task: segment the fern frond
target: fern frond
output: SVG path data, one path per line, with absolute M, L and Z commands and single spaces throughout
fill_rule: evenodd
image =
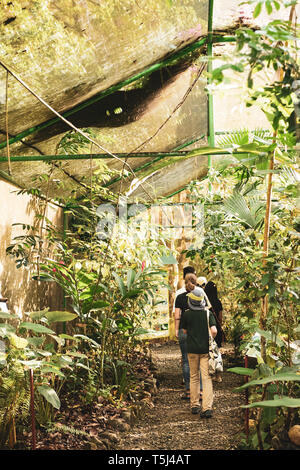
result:
M 25 376 L 23 369 L 15 365 L 3 369 L 0 384 L 0 446 L 4 447 L 7 441 L 12 421 L 19 422 L 28 416 L 30 407 L 30 393 L 28 381 Z
M 237 129 L 223 135 L 218 135 L 216 139 L 218 146 L 225 148 L 234 146 L 238 147 L 246 145 L 251 143 L 255 141 L 260 142 L 266 144 L 270 144 L 272 140 L 272 136 L 270 131 L 258 128 L 251 131 L 252 130 L 246 129 Z
M 245 145 L 250 142 L 249 141 L 249 130 L 247 129 L 243 129 L 239 130 L 235 130 L 230 133 L 221 136 L 217 136 L 217 145 L 224 148 L 233 146 L 240 146 Z

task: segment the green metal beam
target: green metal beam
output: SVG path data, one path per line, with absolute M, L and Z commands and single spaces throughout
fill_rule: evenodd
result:
M 92 98 L 86 101 L 62 114 L 63 117 L 67 117 L 97 102 L 105 97 L 138 80 L 149 75 L 158 70 L 171 65 L 177 60 L 207 44 L 208 36 L 207 36 L 185 47 L 166 58 L 156 63 L 139 73 L 104 90 L 97 94 Z M 60 121 L 60 118 L 56 117 L 41 124 L 37 125 L 25 130 L 9 139 L 9 145 L 19 141 L 25 137 L 44 129 Z M 220 43 L 224 42 L 235 42 L 236 40 L 235 36 L 230 36 L 214 35 L 210 38 L 212 42 Z M 0 142 L 0 149 L 7 147 L 7 141 Z
M 59 155 L 48 155 L 26 156 L 11 156 L 10 159 L 11 162 L 29 162 L 47 161 L 45 162 L 54 161 L 84 160 L 103 159 L 111 159 L 111 155 L 103 153 L 101 154 L 83 154 L 65 155 L 67 156 Z M 188 151 L 166 152 L 153 152 L 131 154 L 115 153 L 118 158 L 149 158 L 153 157 L 161 159 L 171 157 L 183 157 L 188 155 L 192 151 Z M 229 153 L 225 148 L 213 152 L 213 155 L 224 155 Z M 241 152 L 235 151 L 231 151 L 230 155 L 238 154 L 239 155 L 243 155 L 247 153 L 246 151 Z M 4 156 L 0 157 L 0 162 L 7 162 L 7 157 Z M 204 152 L 198 155 L 207 156 L 212 154 L 208 151 L 207 153 Z M 153 163 L 154 159 L 153 161 L 148 163 Z M 196 155 L 190 155 L 193 156 L 198 156 Z
M 10 159 L 11 162 L 33 162 L 44 161 L 46 162 L 53 161 L 85 160 L 102 159 L 112 159 L 111 155 L 106 153 L 102 153 L 100 154 L 83 154 L 61 155 L 41 155 L 19 156 L 11 156 Z M 126 153 L 115 153 L 114 155 L 124 159 L 131 158 L 142 158 L 159 157 L 163 158 L 175 156 L 183 156 L 191 151 L 179 152 L 159 152 L 151 153 L 153 152 L 135 153 L 130 154 Z M 0 162 L 7 162 L 8 160 L 6 156 L 0 156 Z
M 187 188 L 188 185 L 185 185 L 184 187 L 174 192 L 169 195 L 164 197 L 163 199 L 168 199 L 183 191 Z

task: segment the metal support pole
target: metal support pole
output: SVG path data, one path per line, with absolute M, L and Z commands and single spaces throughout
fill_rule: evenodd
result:
M 16 156 L 10 156 L 11 162 L 37 162 L 42 161 L 46 162 L 57 161 L 82 160 L 101 159 L 113 159 L 109 154 L 102 153 L 100 154 L 87 154 L 57 155 Z M 133 154 L 115 153 L 118 159 L 127 158 L 133 159 L 134 158 L 149 158 L 153 157 L 152 164 L 158 157 L 161 159 L 174 157 L 174 161 L 176 161 L 176 157 L 182 158 L 191 156 L 190 157 L 202 155 L 202 156 L 211 155 L 210 145 L 205 152 L 205 146 L 202 151 L 200 146 L 198 155 L 196 152 L 197 149 L 189 151 L 157 152 L 151 152 L 140 154 Z M 224 147 L 224 149 L 221 148 L 213 151 L 213 155 L 243 155 L 248 153 L 247 150 L 228 151 L 228 149 Z M 0 157 L 0 162 L 7 162 L 7 157 Z M 194 152 L 194 154 L 190 153 Z
M 82 154 L 60 155 L 40 155 L 18 156 L 10 156 L 11 162 L 34 162 L 43 161 L 47 162 L 54 161 L 85 160 L 96 159 L 112 159 L 111 155 L 107 153 L 102 153 L 98 154 Z M 130 154 L 126 153 L 115 153 L 114 155 L 118 156 L 118 158 L 131 158 L 148 158 L 152 157 L 156 158 L 162 155 L 162 158 L 169 157 L 177 157 L 182 156 L 189 153 L 189 151 L 182 152 L 176 151 L 170 152 L 154 152 L 134 153 Z M 7 156 L 0 156 L 0 162 L 7 162 Z

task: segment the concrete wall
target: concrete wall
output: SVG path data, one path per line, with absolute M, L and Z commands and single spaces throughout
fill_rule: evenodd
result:
M 1 216 L 0 221 L 0 296 L 8 298 L 7 308 L 13 313 L 22 317 L 24 312 L 42 309 L 49 306 L 50 310 L 62 308 L 63 298 L 61 290 L 52 283 L 35 281 L 31 279 L 31 273 L 29 269 L 23 267 L 17 270 L 14 259 L 6 255 L 6 249 L 12 242 L 13 237 L 24 234 L 22 228 L 11 226 L 15 223 L 20 223 L 33 224 L 34 220 L 37 203 L 34 198 L 28 195 L 17 195 L 18 188 L 0 178 L 0 212 Z M 47 211 L 47 216 L 57 227 L 62 227 L 63 219 L 62 209 L 54 205 L 48 204 Z

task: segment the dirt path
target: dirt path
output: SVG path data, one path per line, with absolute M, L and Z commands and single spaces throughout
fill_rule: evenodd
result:
M 155 399 L 155 407 L 147 409 L 144 415 L 134 426 L 132 430 L 126 435 L 126 450 L 135 450 L 229 450 L 234 449 L 240 434 L 244 431 L 243 412 L 239 405 L 245 404 L 243 394 L 232 392 L 234 388 L 244 382 L 242 377 L 226 371 L 230 357 L 230 348 L 226 344 L 222 350 L 225 366 L 222 383 L 214 383 L 214 403 L 212 419 L 200 419 L 198 415 L 191 415 L 189 402 L 181 399 L 183 391 L 179 345 L 173 342 L 161 345 L 153 345 L 151 349 L 153 362 L 157 369 L 155 374 L 159 383 L 158 392 Z

